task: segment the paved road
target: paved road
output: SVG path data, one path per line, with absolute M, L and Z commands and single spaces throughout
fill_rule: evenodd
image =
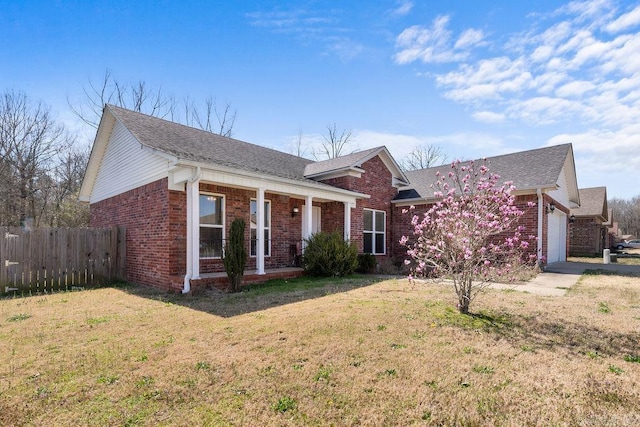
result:
M 618 263 L 606 264 L 575 262 L 560 262 L 546 266 L 544 272 L 540 273 L 531 281 L 519 284 L 511 284 L 507 285 L 499 284 L 492 285 L 493 288 L 500 289 L 511 289 L 528 292 L 539 295 L 552 296 L 563 296 L 569 288 L 575 284 L 586 269 L 597 270 L 616 271 L 622 273 L 640 274 L 640 265 L 622 265 Z

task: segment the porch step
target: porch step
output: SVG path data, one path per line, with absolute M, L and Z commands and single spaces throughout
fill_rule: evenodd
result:
M 263 275 L 259 275 L 252 271 L 245 272 L 243 279 L 242 286 L 261 283 L 274 279 L 290 279 L 300 277 L 305 274 L 303 268 L 282 268 L 280 269 L 267 269 Z M 199 279 L 193 279 L 190 281 L 192 293 L 197 293 L 205 290 L 214 288 L 219 290 L 226 291 L 229 285 L 228 277 L 225 272 L 219 272 L 217 273 L 205 273 L 201 274 Z M 175 283 L 179 283 L 182 287 L 182 281 L 171 281 Z

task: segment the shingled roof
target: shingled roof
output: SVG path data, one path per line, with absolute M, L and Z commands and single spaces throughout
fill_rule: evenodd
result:
M 115 116 L 117 120 L 121 121 L 141 144 L 184 161 L 190 161 L 207 164 L 214 164 L 255 173 L 297 180 L 306 180 L 304 173 L 305 167 L 313 161 L 257 145 L 219 135 L 158 118 L 111 105 L 105 107 Z
M 590 188 L 585 188 L 579 189 L 580 200 L 581 204 L 579 208 L 571 209 L 571 214 L 577 217 L 593 217 L 603 222 L 606 222 L 608 218 L 608 207 L 607 202 L 606 187 L 594 187 Z
M 499 175 L 502 181 L 512 181 L 517 190 L 523 191 L 547 188 L 548 189 L 555 188 L 566 160 L 572 152 L 571 144 L 559 145 L 487 158 L 486 163 L 491 173 Z M 405 172 L 411 184 L 410 188 L 400 191 L 395 200 L 428 199 L 433 197 L 434 190 L 430 187 L 437 179 L 437 172 L 446 175 L 451 168 L 450 164 L 436 167 Z M 476 164 L 483 160 L 476 160 Z
M 331 159 L 310 163 L 305 168 L 305 176 L 314 176 L 331 172 L 360 166 L 364 161 L 368 160 L 371 155 L 382 150 L 385 147 L 377 147 L 366 150 L 357 152 Z

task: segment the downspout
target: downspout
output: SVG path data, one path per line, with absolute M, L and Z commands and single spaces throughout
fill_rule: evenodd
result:
M 537 244 L 537 256 L 539 265 L 542 261 L 543 247 L 543 197 L 542 192 L 539 187 L 537 190 L 538 204 L 537 202 L 538 208 L 537 233 L 538 237 Z
M 199 181 L 202 173 L 200 166 L 197 166 L 192 176 L 188 181 L 186 186 L 187 196 L 187 238 L 186 247 L 187 245 L 186 273 L 184 278 L 182 294 L 190 293 L 190 283 L 193 273 L 193 260 L 195 255 L 194 253 L 193 242 L 194 220 L 192 212 L 193 208 L 192 207 L 193 203 L 198 202 L 193 200 L 193 192 L 192 187 L 194 183 Z

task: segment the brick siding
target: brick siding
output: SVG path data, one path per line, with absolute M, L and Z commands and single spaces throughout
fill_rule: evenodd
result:
M 185 252 L 186 242 L 186 219 L 183 207 L 186 203 L 180 203 L 182 194 L 168 190 L 167 178 L 165 178 L 91 205 L 90 214 L 90 227 L 105 227 L 117 225 L 126 227 L 126 258 L 127 280 L 134 283 L 162 288 L 168 290 L 172 289 L 170 277 L 182 269 L 184 273 L 185 256 L 179 254 Z M 170 199 L 177 205 L 168 208 Z
M 570 244 L 570 255 L 577 256 L 602 255 L 603 243 L 603 239 L 608 239 L 606 227 L 596 222 L 591 218 L 577 218 L 575 222 L 569 226 Z M 604 244 L 606 248 L 607 241 Z
M 392 175 L 380 157 L 376 156 L 360 165 L 365 172 L 358 178 L 350 176 L 327 179 L 321 182 L 337 187 L 370 195 L 369 199 L 359 199 L 351 213 L 351 233 L 350 240 L 355 243 L 361 253 L 363 249 L 363 209 L 369 209 L 386 211 L 386 255 L 377 256 L 381 259 L 391 257 L 393 247 L 392 228 L 394 217 L 394 210 L 390 201 L 397 195 L 397 190 L 392 184 Z M 344 208 L 341 203 L 336 205 L 335 209 L 330 209 L 334 216 L 326 215 L 333 221 L 327 224 L 326 230 L 343 230 L 342 225 L 344 221 Z M 323 230 L 325 229 L 323 219 Z

